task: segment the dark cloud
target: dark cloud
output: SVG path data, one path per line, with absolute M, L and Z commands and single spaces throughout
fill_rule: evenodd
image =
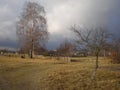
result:
M 11 50 L 16 49 L 18 48 L 18 45 L 16 41 L 4 40 L 5 41 L 0 41 L 0 49 L 13 49 Z
M 50 48 L 54 48 L 58 46 L 60 42 L 67 38 L 72 38 L 72 33 L 67 29 L 69 29 L 71 25 L 76 24 L 80 25 L 84 27 L 105 26 L 117 36 L 119 36 L 120 28 L 120 4 L 120 0 L 30 0 L 31 1 L 36 1 L 36 2 L 41 4 L 45 7 L 46 11 L 46 16 L 48 23 L 48 30 L 50 33 L 50 39 L 47 46 Z M 20 14 L 23 8 L 25 2 L 29 0 L 3 0 L 5 1 L 0 1 L 0 46 L 6 46 L 15 47 L 16 38 L 15 27 L 15 23 L 18 19 L 18 17 Z M 8 41 L 6 41 L 7 38 L 11 39 Z

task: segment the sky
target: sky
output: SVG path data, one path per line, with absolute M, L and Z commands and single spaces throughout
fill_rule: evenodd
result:
M 50 33 L 49 38 L 50 38 L 47 44 L 48 49 L 55 49 L 63 40 L 68 39 L 72 39 L 73 37 L 73 35 L 71 31 L 69 30 L 71 26 L 75 24 L 79 25 L 83 27 L 97 27 L 104 26 L 106 27 L 117 36 L 119 36 L 120 32 L 120 0 L 0 0 L 0 48 L 8 48 L 6 49 L 12 48 L 17 48 L 18 44 L 17 42 L 16 31 L 16 23 L 18 20 L 21 12 L 22 12 L 24 4 L 28 1 L 36 2 L 44 6 L 46 12 L 46 16 L 48 27 L 48 32 Z

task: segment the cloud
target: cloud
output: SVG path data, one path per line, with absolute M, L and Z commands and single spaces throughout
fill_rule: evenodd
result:
M 105 0 L 107 1 L 101 0 L 95 0 L 91 1 L 87 0 L 80 0 L 82 1 L 76 0 L 69 0 L 67 1 L 56 5 L 54 6 L 53 4 L 53 8 L 50 10 L 48 11 L 51 11 L 47 13 L 48 23 L 49 28 L 50 32 L 56 32 L 61 33 L 62 31 L 65 32 L 65 29 L 69 27 L 70 25 L 74 24 L 78 24 L 86 26 L 92 26 L 107 25 L 111 22 L 114 22 L 116 25 L 116 22 L 114 18 L 118 19 L 118 21 L 120 21 L 118 18 L 119 16 L 119 10 L 116 9 L 116 3 L 120 2 L 120 1 L 114 0 L 115 1 L 111 0 Z M 116 13 L 117 11 L 117 15 Z M 111 15 L 112 13 L 112 17 Z
M 50 33 L 50 39 L 48 43 L 49 47 L 53 47 L 53 48 L 58 45 L 57 42 L 63 42 L 61 41 L 67 38 L 73 38 L 72 35 L 72 34 L 69 30 L 70 26 L 74 24 L 78 24 L 87 27 L 101 26 L 105 26 L 107 27 L 113 32 L 117 35 L 120 34 L 117 32 L 120 32 L 120 4 L 119 6 L 120 0 L 79 0 L 31 0 L 30 1 L 34 1 L 38 3 L 39 3 L 45 7 L 46 12 L 46 16 L 48 23 L 48 30 Z M 0 1 L 0 41 L 6 41 L 8 38 L 10 42 L 14 41 L 15 42 L 17 38 L 16 39 L 15 23 L 18 17 L 22 11 L 25 2 L 29 1 L 30 0 L 4 0 L 5 1 Z M 6 42 L 2 42 L 0 43 L 4 43 Z M 9 47 L 9 43 L 5 43 L 8 44 Z
M 48 29 L 53 36 L 56 37 L 55 35 L 57 35 L 57 37 L 63 37 L 60 39 L 70 38 L 68 39 L 73 38 L 72 33 L 70 33 L 69 29 L 71 25 L 77 24 L 80 25 L 87 27 L 91 27 L 102 26 L 108 27 L 112 32 L 117 33 L 119 32 L 120 28 L 120 12 L 119 10 L 120 6 L 118 4 L 120 1 L 116 0 L 91 0 L 93 1 L 87 0 L 68 0 L 66 1 L 67 2 L 61 1 L 61 3 L 57 3 L 57 5 L 53 5 L 53 8 L 47 11 L 50 11 L 47 13 L 48 25 Z M 57 38 L 53 39 L 51 39 L 52 43 L 54 39 L 54 42 L 58 42 L 57 39 L 60 40 Z M 118 29 L 115 29 L 116 28 Z

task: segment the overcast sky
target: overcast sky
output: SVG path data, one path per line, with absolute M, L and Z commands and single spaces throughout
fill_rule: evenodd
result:
M 17 21 L 20 14 L 21 13 L 25 2 L 29 1 L 36 2 L 44 6 L 44 7 L 46 11 L 46 16 L 48 24 L 48 30 L 50 34 L 50 39 L 48 43 L 49 48 L 53 49 L 54 48 L 58 46 L 61 41 L 68 38 L 72 38 L 72 34 L 69 30 L 70 26 L 74 24 L 77 24 L 82 26 L 85 27 L 104 26 L 108 28 L 117 35 L 119 36 L 120 32 L 120 0 L 0 0 L 0 48 L 16 48 L 17 39 L 16 36 L 15 22 Z

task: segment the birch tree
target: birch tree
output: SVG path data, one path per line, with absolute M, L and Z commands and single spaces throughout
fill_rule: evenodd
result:
M 30 57 L 33 58 L 34 56 L 35 49 L 36 45 L 39 46 L 43 45 L 48 39 L 47 23 L 47 21 L 45 17 L 45 12 L 44 7 L 34 2 L 28 2 L 27 4 L 26 2 L 25 8 L 24 6 L 23 12 L 22 12 L 18 22 L 17 23 L 17 31 L 16 31 L 19 41 L 21 45 L 21 47 L 24 47 L 28 49 L 30 54 Z M 26 46 L 28 47 L 25 47 Z

